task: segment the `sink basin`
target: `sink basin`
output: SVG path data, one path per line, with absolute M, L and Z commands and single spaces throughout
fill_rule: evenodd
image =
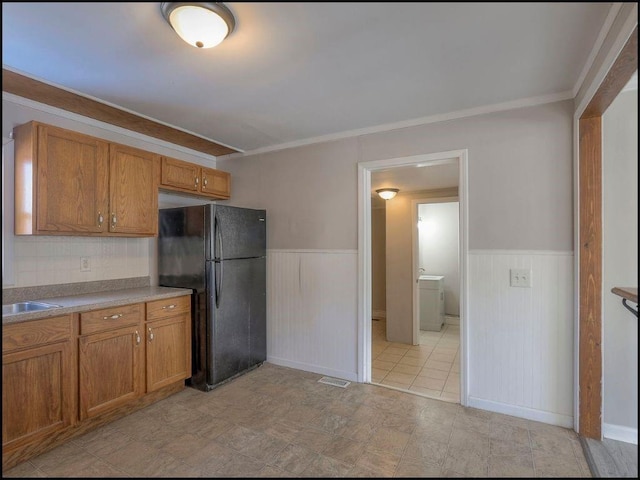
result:
M 24 312 L 44 310 L 52 308 L 57 308 L 61 307 L 61 305 L 38 302 L 28 301 L 26 302 L 20 302 L 12 304 L 3 305 L 3 315 L 20 313 Z

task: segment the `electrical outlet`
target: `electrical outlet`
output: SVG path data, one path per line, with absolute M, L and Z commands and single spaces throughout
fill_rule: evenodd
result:
M 89 257 L 81 257 L 80 260 L 80 271 L 87 272 L 91 270 L 90 265 L 90 261 Z
M 522 287 L 531 288 L 531 269 L 510 269 L 510 286 L 515 287 Z

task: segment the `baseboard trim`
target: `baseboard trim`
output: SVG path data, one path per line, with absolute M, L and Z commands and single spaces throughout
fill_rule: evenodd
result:
M 470 396 L 468 398 L 468 406 L 494 412 L 518 417 L 549 424 L 572 429 L 574 425 L 573 416 L 565 415 L 538 410 L 520 406 L 501 403 Z
M 296 369 L 329 376 L 354 382 L 358 382 L 357 373 L 341 371 L 327 368 L 316 365 L 292 361 L 276 357 L 268 356 L 267 358 L 267 362 L 277 365 Z
M 637 445 L 638 443 L 638 430 L 633 428 L 618 425 L 603 423 L 602 428 L 602 433 L 603 437 L 608 439 L 620 441 Z

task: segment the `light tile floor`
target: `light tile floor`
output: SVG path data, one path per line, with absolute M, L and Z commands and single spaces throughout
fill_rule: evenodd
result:
M 572 430 L 476 409 L 370 384 L 352 383 L 344 388 L 319 383 L 320 375 L 267 364 L 208 393 L 189 388 L 146 408 L 77 438 L 3 473 L 3 477 L 357 477 L 446 477 L 451 476 L 500 477 L 583 477 L 591 475 L 577 436 Z
M 460 403 L 460 373 L 459 342 L 460 333 L 459 326 L 445 324 L 440 332 L 428 331 L 420 331 L 420 345 L 415 346 L 401 343 L 387 342 L 386 337 L 386 320 L 372 320 L 372 382 L 411 391 L 447 401 Z

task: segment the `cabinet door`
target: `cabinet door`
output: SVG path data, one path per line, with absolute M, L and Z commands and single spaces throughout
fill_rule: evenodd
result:
M 209 196 L 226 199 L 230 198 L 230 175 L 228 172 L 202 167 L 201 192 Z
M 156 236 L 158 231 L 158 179 L 159 157 L 149 152 L 116 144 L 110 144 L 110 194 L 109 231 L 113 233 L 136 236 Z
M 172 383 L 189 378 L 191 374 L 190 344 L 191 340 L 190 327 L 190 313 L 184 313 L 167 319 L 150 322 L 146 323 L 146 356 L 147 360 L 146 381 L 147 392 L 152 392 Z
M 143 388 L 144 363 L 143 348 L 139 328 L 134 326 L 96 334 L 79 337 L 79 366 L 80 419 L 90 418 L 123 405 L 141 396 Z
M 73 397 L 75 390 L 72 383 L 74 379 L 71 340 L 64 342 L 41 346 L 3 355 L 2 384 L 2 438 L 3 452 L 43 440 L 72 424 L 75 415 Z
M 178 190 L 196 193 L 199 191 L 200 179 L 200 168 L 198 165 L 170 158 L 166 157 L 162 157 L 161 162 L 161 186 L 174 188 Z
M 36 227 L 39 233 L 49 232 L 56 233 L 97 233 L 106 231 L 108 202 L 108 143 L 77 133 L 45 125 L 37 125 L 37 132 L 37 201 Z

